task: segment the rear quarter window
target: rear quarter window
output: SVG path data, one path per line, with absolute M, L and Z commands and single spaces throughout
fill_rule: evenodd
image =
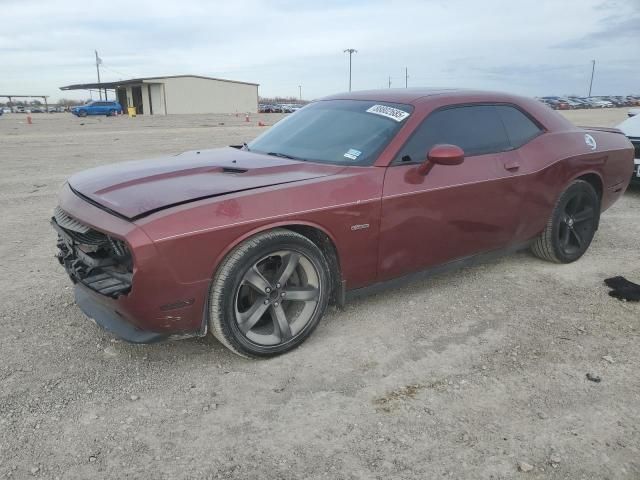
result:
M 544 131 L 536 123 L 520 110 L 512 106 L 504 105 L 497 105 L 495 108 L 503 123 L 509 139 L 510 143 L 513 148 L 518 148 L 527 143 Z

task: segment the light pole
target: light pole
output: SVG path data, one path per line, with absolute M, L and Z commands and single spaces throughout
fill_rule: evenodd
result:
M 352 55 L 353 53 L 357 53 L 357 49 L 350 48 L 344 50 L 344 53 L 349 53 L 349 91 L 351 91 L 352 66 Z
M 298 86 L 299 90 L 299 100 L 302 101 L 302 97 L 301 90 L 302 86 L 300 85 Z
M 101 101 L 102 99 L 102 92 L 100 86 L 101 81 L 100 80 L 100 71 L 99 66 L 102 62 L 102 61 L 99 56 L 97 50 L 95 50 L 95 56 L 97 75 L 98 83 L 98 87 L 100 98 Z
M 592 68 L 590 84 L 589 88 L 589 92 L 588 96 L 591 97 L 592 87 L 594 75 L 595 67 L 595 60 L 592 60 Z

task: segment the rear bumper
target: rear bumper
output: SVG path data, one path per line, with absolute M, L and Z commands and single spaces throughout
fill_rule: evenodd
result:
M 631 180 L 631 184 L 638 185 L 640 185 L 640 158 L 636 158 L 634 161 L 634 170 L 632 174 Z

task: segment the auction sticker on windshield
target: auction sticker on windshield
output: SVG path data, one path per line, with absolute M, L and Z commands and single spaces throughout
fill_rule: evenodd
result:
M 349 149 L 343 156 L 352 160 L 356 160 L 361 154 L 362 152 L 358 150 L 354 149 Z
M 397 108 L 377 104 L 379 105 L 374 105 L 366 110 L 366 112 L 375 114 L 383 116 L 389 118 L 398 122 L 400 122 L 410 115 L 409 113 Z

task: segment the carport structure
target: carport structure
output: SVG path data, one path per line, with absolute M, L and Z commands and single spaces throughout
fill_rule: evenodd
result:
M 114 92 L 113 95 L 126 112 L 127 107 L 136 107 L 137 114 L 142 114 L 144 109 L 143 105 L 141 92 L 144 79 L 130 79 L 111 82 L 90 83 L 69 85 L 60 87 L 60 90 L 66 91 L 69 90 L 97 90 L 104 93 L 105 101 L 109 96 L 107 92 L 110 90 Z
M 8 98 L 9 107 L 12 107 L 13 99 L 16 98 L 41 98 L 44 100 L 45 108 L 48 112 L 48 103 L 47 99 L 50 97 L 46 95 L 6 95 L 0 94 L 0 98 Z
M 256 113 L 258 101 L 258 84 L 254 83 L 194 75 L 173 75 L 130 79 L 108 82 L 77 84 L 60 87 L 61 90 L 86 90 L 97 89 L 102 91 L 113 90 L 115 98 L 125 108 L 134 107 L 138 115 L 148 115 L 222 113 Z

